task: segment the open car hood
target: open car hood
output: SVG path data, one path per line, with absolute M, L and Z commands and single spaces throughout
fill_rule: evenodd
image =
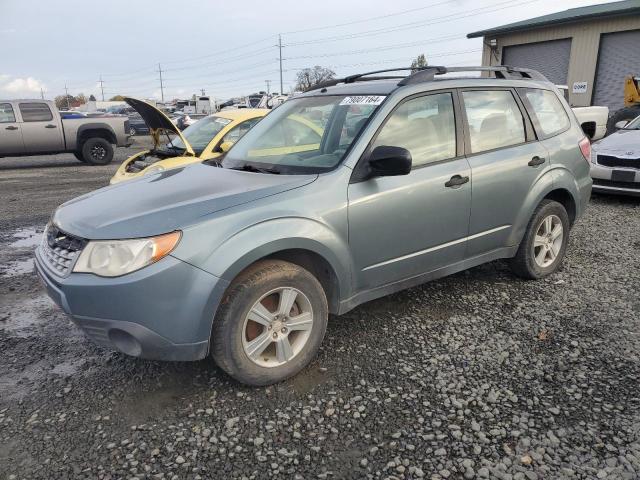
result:
M 187 155 L 196 156 L 194 150 L 183 135 L 178 127 L 161 111 L 147 102 L 129 97 L 125 97 L 124 101 L 140 114 L 142 118 L 146 123 L 152 133 L 154 144 L 154 148 L 157 148 L 160 142 L 160 133 L 164 131 L 172 133 L 178 136 L 185 146 Z

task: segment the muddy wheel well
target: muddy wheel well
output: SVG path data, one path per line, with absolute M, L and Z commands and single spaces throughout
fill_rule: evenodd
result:
M 553 200 L 563 205 L 569 217 L 570 223 L 573 224 L 575 220 L 576 216 L 576 206 L 575 201 L 572 195 L 567 190 L 563 189 L 557 189 L 548 193 L 545 197 L 547 199 Z
M 330 313 L 338 313 L 340 299 L 338 279 L 335 272 L 329 263 L 320 255 L 312 251 L 301 249 L 290 249 L 277 252 L 265 257 L 265 259 L 276 259 L 286 261 L 297 265 L 307 270 L 315 276 L 321 284 L 325 292 L 327 299 Z

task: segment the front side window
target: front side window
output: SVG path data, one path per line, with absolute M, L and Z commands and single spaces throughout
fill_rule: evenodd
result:
M 200 154 L 221 130 L 233 120 L 216 116 L 210 116 L 197 121 L 185 129 L 182 134 L 196 154 Z M 181 139 L 178 137 L 171 141 L 172 149 L 185 150 L 185 146 Z
M 570 120 L 565 110 L 556 95 L 551 91 L 539 89 L 527 89 L 519 90 L 526 100 L 537 130 L 540 137 L 547 138 L 565 130 L 570 127 Z
M 237 142 L 240 138 L 250 130 L 261 118 L 259 117 L 244 121 L 239 124 L 226 133 L 222 139 L 222 143 L 228 142 L 233 143 Z
M 11 103 L 0 103 L 0 123 L 13 123 L 16 121 L 14 112 Z
M 456 134 L 453 101 L 450 93 L 441 93 L 414 98 L 403 103 L 390 115 L 372 145 L 372 149 L 378 146 L 393 146 L 405 148 L 411 153 L 413 167 L 456 157 Z
M 222 165 L 227 168 L 268 170 L 272 172 L 293 174 L 298 173 L 317 173 L 333 169 L 343 159 L 358 133 L 384 100 L 385 96 L 341 96 L 334 95 L 293 98 L 284 103 L 259 122 L 237 142 L 224 158 Z M 359 117 L 355 122 L 353 116 L 357 110 Z
M 23 121 L 24 122 L 28 122 L 51 121 L 53 117 L 50 109 L 46 103 L 20 103 L 19 106 Z
M 516 101 L 511 92 L 506 90 L 484 91 L 463 91 L 462 93 L 469 130 L 469 134 L 472 153 L 476 153 L 524 143 L 526 138 L 523 118 Z

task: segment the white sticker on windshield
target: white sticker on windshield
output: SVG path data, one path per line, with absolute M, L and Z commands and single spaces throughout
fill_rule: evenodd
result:
M 345 97 L 340 103 L 340 105 L 378 105 L 382 103 L 387 96 L 381 96 L 369 95 L 367 96 L 353 96 Z

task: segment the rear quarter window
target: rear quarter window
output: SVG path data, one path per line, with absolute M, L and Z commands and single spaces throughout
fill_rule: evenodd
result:
M 554 136 L 567 130 L 570 126 L 570 120 L 563 106 L 554 92 L 548 90 L 525 88 L 520 88 L 518 92 L 530 113 L 535 128 L 539 138 L 545 139 Z
M 51 121 L 53 117 L 50 109 L 46 103 L 20 103 L 19 106 L 20 112 L 22 116 L 23 122 Z

